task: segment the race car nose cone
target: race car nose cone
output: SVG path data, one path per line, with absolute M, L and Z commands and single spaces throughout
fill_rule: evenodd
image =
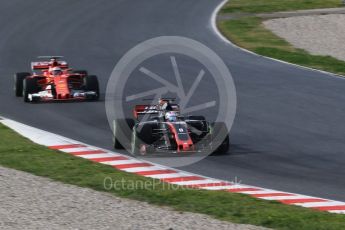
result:
M 66 99 L 70 98 L 70 95 L 68 94 L 59 94 L 58 97 L 60 99 Z
M 189 143 L 183 143 L 183 147 L 182 145 L 183 149 L 183 151 L 187 151 L 191 150 L 190 145 Z

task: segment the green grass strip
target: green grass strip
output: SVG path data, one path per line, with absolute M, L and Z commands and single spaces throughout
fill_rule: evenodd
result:
M 268 13 L 282 11 L 303 10 L 308 9 L 331 8 L 339 7 L 343 6 L 342 0 L 230 0 L 223 8 L 222 12 L 227 13 Z
M 186 189 L 179 187 L 169 187 L 167 184 L 161 183 L 157 180 L 141 177 L 120 171 L 108 166 L 96 163 L 37 145 L 17 134 L 8 128 L 0 124 L 0 164 L 7 167 L 28 172 L 36 175 L 50 178 L 65 183 L 93 189 L 99 191 L 107 192 L 119 196 L 147 202 L 152 204 L 168 206 L 180 211 L 187 211 L 206 214 L 218 219 L 238 223 L 250 224 L 268 227 L 276 229 L 310 229 L 319 230 L 345 229 L 345 216 L 316 211 L 300 207 L 284 205 L 277 202 L 260 200 L 244 195 L 218 191 L 210 191 Z M 119 181 L 123 185 L 109 190 L 110 183 L 106 183 L 106 188 L 104 185 L 104 178 L 111 178 L 112 182 Z M 142 186 L 135 187 L 133 184 L 142 185 L 146 182 L 146 187 Z
M 263 19 L 256 17 L 246 17 L 241 19 L 221 21 L 218 24 L 220 30 L 229 40 L 241 47 L 245 48 L 261 55 L 270 57 L 296 64 L 322 70 L 342 75 L 345 75 L 345 62 L 329 56 L 325 56 L 313 55 L 301 49 L 297 49 L 283 39 L 277 36 L 269 30 L 265 28 L 262 23 Z

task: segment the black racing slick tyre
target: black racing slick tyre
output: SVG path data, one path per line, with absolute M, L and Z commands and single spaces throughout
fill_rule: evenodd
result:
M 132 131 L 131 146 L 131 154 L 136 155 L 140 152 L 139 147 L 140 149 L 140 139 L 139 139 L 135 128 L 134 127 Z
M 151 145 L 154 141 L 153 135 L 152 134 L 153 128 L 152 124 L 148 123 L 141 124 L 134 126 L 132 134 L 131 149 L 131 153 L 134 154 L 134 155 L 139 153 L 140 151 L 140 147 L 143 145 Z
M 99 92 L 99 84 L 97 76 L 93 75 L 89 75 L 91 76 L 85 76 L 84 79 L 84 86 L 86 91 L 92 91 L 96 92 L 96 96 L 90 99 L 91 100 L 99 100 L 100 93 Z
M 136 127 L 136 133 L 140 140 L 146 144 L 150 145 L 151 144 L 153 143 L 154 139 L 152 133 L 153 129 L 152 124 L 148 123 L 140 124 L 137 126 Z
M 217 145 L 215 149 L 213 150 L 212 154 L 215 155 L 219 155 L 228 153 L 230 148 L 230 143 L 229 132 L 225 123 L 223 122 L 216 122 L 211 125 L 212 129 L 211 127 L 212 142 Z M 214 137 L 217 136 L 218 133 L 221 133 L 226 134 L 223 140 L 215 140 Z
M 114 148 L 117 149 L 124 149 L 123 143 L 120 142 L 120 140 L 127 140 L 130 142 L 132 138 L 131 139 L 132 134 L 131 132 L 134 126 L 135 122 L 133 119 L 117 119 L 114 121 L 113 128 L 113 140 Z
M 21 72 L 19 73 L 15 73 L 14 76 L 14 88 L 15 96 L 18 97 L 22 97 L 23 95 L 23 82 L 25 78 L 31 75 L 30 73 L 26 72 Z
M 219 146 L 219 147 L 212 153 L 216 155 L 227 154 L 229 152 L 230 148 L 230 142 L 229 135 L 227 135 L 224 140 Z
M 38 92 L 39 90 L 36 78 L 25 78 L 23 82 L 23 94 L 24 102 L 30 102 L 29 98 L 29 94 L 33 94 Z

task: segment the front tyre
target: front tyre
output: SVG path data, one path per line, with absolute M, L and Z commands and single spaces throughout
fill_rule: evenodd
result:
M 125 147 L 120 141 L 120 139 L 125 140 L 129 140 L 129 142 L 132 138 L 131 137 L 132 134 L 131 131 L 134 126 L 135 122 L 133 119 L 116 119 L 113 124 L 113 140 L 114 148 L 117 149 L 124 149 Z
M 93 100 L 95 101 L 99 100 L 100 93 L 99 88 L 99 84 L 97 76 L 94 75 L 84 76 L 84 86 L 86 91 L 92 91 L 96 93 L 96 95 L 92 98 L 89 100 Z
M 37 79 L 35 78 L 25 78 L 23 82 L 23 94 L 24 102 L 31 102 L 30 98 L 29 100 L 29 95 L 32 94 L 36 93 L 40 90 L 38 88 Z
M 26 72 L 21 72 L 19 73 L 15 73 L 14 76 L 14 88 L 15 96 L 18 97 L 22 97 L 23 95 L 23 82 L 25 78 L 31 75 L 30 73 Z
M 153 128 L 152 124 L 148 123 L 140 123 L 137 125 L 135 125 L 132 131 L 131 150 L 131 154 L 135 155 L 139 153 L 141 154 L 146 154 L 146 150 L 145 149 L 145 153 L 142 152 L 142 147 L 146 148 L 146 146 L 148 146 L 152 145 L 154 141 L 153 132 Z
M 211 127 L 210 133 L 212 137 L 212 145 L 216 145 L 217 147 L 214 149 L 213 150 L 212 154 L 215 155 L 219 155 L 228 153 L 230 148 L 230 143 L 229 132 L 225 123 L 223 122 L 216 122 L 212 124 Z M 217 136 L 218 133 L 226 133 L 226 135 L 223 140 L 217 140 L 213 139 Z

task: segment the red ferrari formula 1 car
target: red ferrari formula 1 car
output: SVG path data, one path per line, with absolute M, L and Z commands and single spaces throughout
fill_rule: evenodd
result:
M 222 122 L 209 123 L 203 116 L 180 116 L 180 109 L 178 104 L 172 104 L 170 99 L 162 99 L 158 105 L 138 105 L 133 109 L 135 119 L 119 119 L 114 122 L 114 147 L 117 149 L 122 149 L 124 140 L 130 140 L 131 144 L 130 148 L 132 154 L 139 154 L 143 155 L 151 153 L 193 153 L 197 152 L 220 153 L 227 153 L 230 145 L 228 131 L 225 124 Z M 221 139 L 214 137 L 221 131 L 224 135 Z
M 14 89 L 16 97 L 23 97 L 25 102 L 61 101 L 76 100 L 99 100 L 99 85 L 97 77 L 93 75 L 88 75 L 87 71 L 83 70 L 73 70 L 69 68 L 67 62 L 59 60 L 62 56 L 42 56 L 38 58 L 50 59 L 46 61 L 31 62 L 31 66 L 33 73 L 23 72 L 14 74 Z

